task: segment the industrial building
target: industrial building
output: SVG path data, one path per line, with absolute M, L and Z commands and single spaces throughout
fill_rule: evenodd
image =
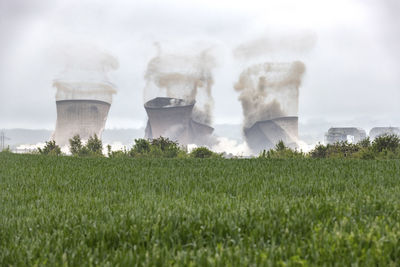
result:
M 375 127 L 370 130 L 369 135 L 370 139 L 372 140 L 380 136 L 387 135 L 398 135 L 400 138 L 400 128 L 398 127 Z
M 188 103 L 182 99 L 166 97 L 157 97 L 145 103 L 144 106 L 148 116 L 148 120 L 145 132 L 145 137 L 150 139 L 162 136 L 178 142 L 183 145 L 191 144 L 204 145 L 208 144 L 214 129 L 207 125 L 193 120 L 192 115 L 195 101 Z
M 288 147 L 295 148 L 297 147 L 298 133 L 298 117 L 294 116 L 289 117 L 282 117 L 276 118 L 269 120 L 259 121 L 255 123 L 249 128 L 244 128 L 244 136 L 249 147 L 255 154 L 263 150 L 269 150 L 275 147 L 275 146 L 279 141 L 283 141 Z
M 357 143 L 362 140 L 366 138 L 366 131 L 360 128 L 350 127 L 331 127 L 325 135 L 325 143 L 328 144 L 333 144 L 339 142 L 344 142 L 346 141 L 350 143 Z
M 53 140 L 55 140 L 57 144 L 61 146 L 68 145 L 69 139 L 78 134 L 82 140 L 86 140 L 91 136 L 96 135 L 100 137 L 104 129 L 108 113 L 110 108 L 110 104 L 106 102 L 97 100 L 83 100 L 78 99 L 74 100 L 62 100 L 56 101 L 57 115 L 56 129 L 53 135 Z

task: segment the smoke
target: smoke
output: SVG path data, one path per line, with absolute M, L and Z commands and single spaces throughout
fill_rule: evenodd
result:
M 211 148 L 212 151 L 219 153 L 225 153 L 225 156 L 229 157 L 230 156 L 247 157 L 253 154 L 252 153 L 252 152 L 245 142 L 243 142 L 239 143 L 238 141 L 224 137 L 217 137 L 217 143 L 213 146 Z
M 110 82 L 107 74 L 109 71 L 118 69 L 119 65 L 118 60 L 106 52 L 89 45 L 83 45 L 79 46 L 64 46 L 59 50 L 61 61 L 64 66 L 64 70 L 60 74 L 58 78 L 53 81 L 53 86 L 57 88 L 56 96 L 56 100 L 84 99 L 105 101 L 111 104 L 112 102 L 112 95 L 116 93 L 116 86 Z
M 244 120 L 244 127 L 247 128 L 252 126 L 255 122 L 265 120 L 286 116 L 298 116 L 298 105 L 299 89 L 302 77 L 305 71 L 305 65 L 299 61 L 295 61 L 291 63 L 267 63 L 253 65 L 246 69 L 240 74 L 239 79 L 234 86 L 235 90 L 240 93 L 239 98 L 242 105 Z
M 144 89 L 144 98 L 145 102 L 157 96 L 165 96 L 175 98 L 182 99 L 187 103 L 196 103 L 193 113 L 193 119 L 199 122 L 207 124 L 211 124 L 212 120 L 212 110 L 214 102 L 212 95 L 212 88 L 214 81 L 212 71 L 216 64 L 215 59 L 211 54 L 209 49 L 201 51 L 200 53 L 187 55 L 183 54 L 163 54 L 159 48 L 158 55 L 149 61 L 145 75 L 146 85 Z
M 234 49 L 233 54 L 236 59 L 242 60 L 246 60 L 254 58 L 259 58 L 260 55 L 295 54 L 297 55 L 302 53 L 309 52 L 315 45 L 317 40 L 316 36 L 313 32 L 301 31 L 299 32 L 289 32 L 285 34 L 278 34 L 270 33 L 266 36 L 240 45 Z

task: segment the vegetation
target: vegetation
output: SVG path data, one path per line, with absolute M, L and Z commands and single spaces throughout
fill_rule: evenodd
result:
M 315 158 L 352 158 L 369 160 L 374 159 L 400 159 L 400 138 L 396 135 L 384 135 L 374 139 L 372 142 L 368 137 L 355 145 L 346 141 L 327 145 L 317 144 L 313 150 L 307 153 L 290 148 L 285 145 L 283 141 L 278 142 L 274 149 L 268 150 L 263 150 L 259 157 L 268 159 Z M 125 149 L 117 151 L 112 151 L 111 146 L 107 145 L 107 157 L 112 158 L 185 158 L 189 157 L 194 158 L 216 158 L 223 157 L 223 154 L 216 153 L 206 147 L 199 147 L 187 153 L 186 148 L 182 147 L 176 142 L 164 137 L 160 137 L 153 139 L 135 139 L 133 147 L 129 150 Z M 73 156 L 84 157 L 103 157 L 103 148 L 102 141 L 95 135 L 89 138 L 85 146 L 78 134 L 69 140 L 70 146 L 70 151 Z M 48 141 L 43 149 L 38 148 L 39 154 L 48 155 L 61 155 L 61 151 L 58 145 L 53 141 Z
M 198 148 L 194 148 L 190 153 L 190 157 L 197 158 L 215 158 L 222 157 L 222 155 L 214 152 L 209 149 L 206 147 L 196 147 Z
M 161 265 L 275 266 L 329 265 L 346 266 L 396 266 L 400 260 L 400 197 L 400 160 L 318 159 L 230 159 L 216 158 L 199 160 L 195 159 L 145 158 L 54 157 L 0 153 L 0 266 L 108 266 Z
M 135 139 L 135 144 L 129 152 L 129 157 L 137 157 L 142 158 L 140 157 L 163 158 L 167 158 L 186 157 L 186 151 L 182 148 L 181 148 L 177 142 L 164 137 L 160 137 L 153 139 L 149 140 L 145 139 Z
M 60 147 L 58 146 L 54 140 L 53 140 L 45 143 L 45 145 L 43 149 L 42 148 L 38 148 L 38 150 L 39 154 L 46 155 L 58 156 L 62 154 Z
M 384 135 L 376 138 L 371 142 L 369 138 L 363 140 L 357 144 L 351 144 L 347 142 L 337 142 L 339 143 L 325 145 L 319 144 L 309 153 L 309 156 L 313 158 L 348 158 L 371 159 L 400 159 L 400 138 L 396 135 Z
M 84 157 L 93 156 L 101 157 L 103 156 L 102 149 L 103 148 L 102 141 L 98 138 L 96 134 L 94 136 L 89 137 L 88 141 L 87 141 L 86 145 L 83 145 L 81 139 L 79 135 L 75 135 L 73 138 L 69 139 L 70 146 L 69 146 L 71 154 L 74 156 Z
M 276 144 L 275 148 L 268 151 L 264 150 L 263 151 L 260 155 L 261 158 L 276 159 L 280 159 L 299 158 L 305 158 L 306 155 L 302 152 L 300 151 L 294 150 L 286 146 L 283 141 L 281 141 Z

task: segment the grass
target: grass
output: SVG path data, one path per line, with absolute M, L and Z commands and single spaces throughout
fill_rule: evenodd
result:
M 378 161 L 374 160 L 306 159 L 274 160 L 258 159 L 156 159 L 50 157 L 46 156 L 0 153 L 0 266 L 55 265 L 73 266 L 194 265 L 238 266 L 243 265 L 348 265 L 352 264 L 394 266 L 400 263 L 400 160 Z

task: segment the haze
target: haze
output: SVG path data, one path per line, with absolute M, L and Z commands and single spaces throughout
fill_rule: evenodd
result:
M 400 10 L 400 4 L 397 0 L 355 1 L 344 0 L 328 1 L 311 0 L 307 1 L 163 1 L 106 1 L 2 0 L 0 4 L 0 128 L 11 128 L 54 129 L 56 117 L 55 102 L 55 90 L 52 86 L 53 81 L 64 67 L 63 58 L 68 47 L 88 45 L 109 53 L 118 59 L 120 68 L 110 73 L 110 80 L 118 87 L 105 128 L 133 128 L 144 127 L 147 119 L 143 106 L 146 68 L 148 63 L 157 53 L 156 42 L 165 51 L 172 53 L 184 50 L 194 50 L 199 47 L 212 49 L 216 60 L 216 66 L 213 71 L 214 81 L 212 93 L 214 99 L 213 120 L 214 124 L 241 124 L 243 120 L 242 106 L 233 87 L 242 70 L 253 62 L 299 60 L 305 63 L 306 69 L 300 89 L 299 110 L 299 120 L 302 125 L 322 125 L 366 127 L 400 125 L 400 80 L 399 76 L 400 58 L 400 20 L 397 15 Z M 243 59 L 234 54 L 237 48 L 258 41 L 267 41 L 271 46 L 258 47 L 263 52 L 256 56 L 248 55 Z M 305 46 L 295 41 L 303 36 L 308 38 Z

